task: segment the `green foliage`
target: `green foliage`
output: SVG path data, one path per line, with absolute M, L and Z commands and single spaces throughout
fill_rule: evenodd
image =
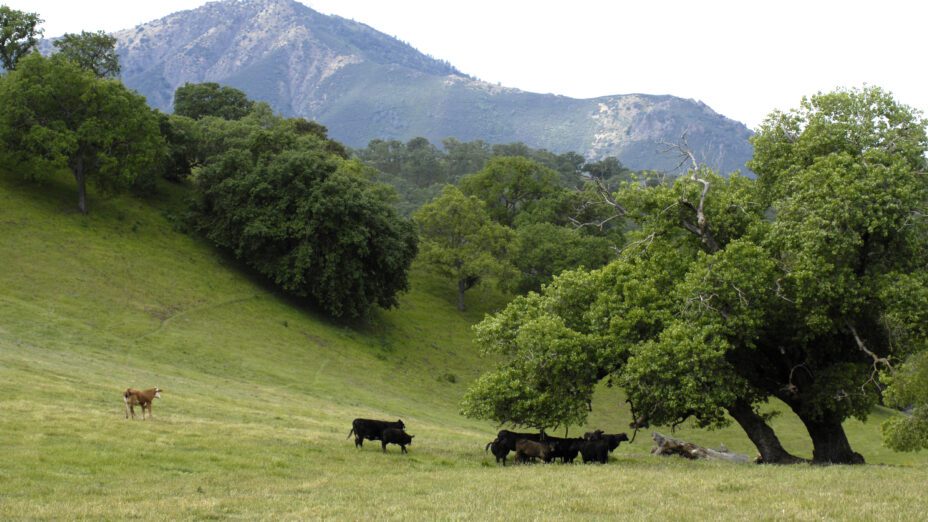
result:
M 152 176 L 164 150 L 164 144 L 159 134 L 157 119 L 142 97 L 126 88 L 118 81 L 102 79 L 57 55 L 47 59 L 34 52 L 20 61 L 16 70 L 9 72 L 0 87 L 0 140 L 10 153 L 19 171 L 29 177 L 39 178 L 61 169 L 69 169 L 77 181 L 80 211 L 86 212 L 85 186 L 88 179 L 108 192 L 123 189 L 137 182 L 140 176 Z
M 484 202 L 491 218 L 506 226 L 512 226 L 518 213 L 524 211 L 530 211 L 533 206 L 545 198 L 553 195 L 560 190 L 557 173 L 533 161 L 521 156 L 495 157 L 479 172 L 464 178 L 461 183 L 461 188 L 464 193 L 478 198 Z
M 420 261 L 434 271 L 451 280 L 458 286 L 458 308 L 464 311 L 464 292 L 473 287 L 489 276 L 496 276 L 501 283 L 505 283 L 511 276 L 513 269 L 507 258 L 507 248 L 513 236 L 509 229 L 494 222 L 490 219 L 481 201 L 472 196 L 466 196 L 457 188 L 449 185 L 445 187 L 440 196 L 414 213 L 414 219 L 418 225 L 421 242 Z
M 116 37 L 108 35 L 102 31 L 94 33 L 83 31 L 79 34 L 67 33 L 60 38 L 54 41 L 54 45 L 62 56 L 74 62 L 83 69 L 93 72 L 98 78 L 117 78 L 120 72 L 119 58 L 115 49 L 117 41 Z
M 592 269 L 601 267 L 614 258 L 613 243 L 606 238 L 584 235 L 575 229 L 559 226 L 549 223 L 533 223 L 515 229 L 516 240 L 511 257 L 513 263 L 522 275 L 516 290 L 520 292 L 537 291 L 554 276 L 565 270 L 581 267 Z
M 313 135 L 296 136 L 283 128 L 267 129 L 244 122 L 232 125 L 248 129 L 247 139 L 210 159 L 196 177 L 198 200 L 194 208 L 195 227 L 216 244 L 227 249 L 290 294 L 311 299 L 323 310 L 335 317 L 359 317 L 367 315 L 373 306 L 388 308 L 397 305 L 397 293 L 408 289 L 407 271 L 416 253 L 417 240 L 412 223 L 399 218 L 381 197 L 383 191 L 365 179 L 353 175 L 342 159 L 328 152 L 324 141 Z
M 174 98 L 174 113 L 181 116 L 185 116 L 196 120 L 207 116 L 211 116 L 229 120 L 239 120 L 250 112 L 254 103 L 248 99 L 244 92 L 237 89 L 211 82 L 197 84 L 186 83 L 175 91 Z
M 893 407 L 910 409 L 907 415 L 892 417 L 882 424 L 884 443 L 895 451 L 916 451 L 928 448 L 928 351 L 923 351 L 912 356 L 891 375 L 886 375 L 884 378 L 888 386 L 885 396 L 886 404 Z
M 31 13 L 15 10 L 0 4 L 0 66 L 7 71 L 11 71 L 15 69 L 20 59 L 35 50 L 39 39 L 44 32 L 36 27 L 43 22 L 37 13 Z
M 201 129 L 195 120 L 180 115 L 168 115 L 158 112 L 160 132 L 167 146 L 167 152 L 164 158 L 162 176 L 166 179 L 177 182 L 187 178 L 191 173 L 191 168 L 197 164 L 197 146 L 202 140 L 200 135 Z
M 561 425 L 584 424 L 595 386 L 601 377 L 599 373 L 608 347 L 597 341 L 595 333 L 584 328 L 586 320 L 571 313 L 585 308 L 596 295 L 596 277 L 587 272 L 575 271 L 562 274 L 545 287 L 543 295 L 533 293 L 516 298 L 501 312 L 487 317 L 475 327 L 477 342 L 487 355 L 502 355 L 506 359 L 499 370 L 484 375 L 469 388 L 462 402 L 462 413 L 466 416 L 491 420 L 497 423 L 548 429 Z

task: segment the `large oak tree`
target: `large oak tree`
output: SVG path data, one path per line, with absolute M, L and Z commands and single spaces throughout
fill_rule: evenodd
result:
M 636 411 L 658 424 L 671 424 L 690 417 L 700 426 L 718 426 L 735 419 L 768 462 L 794 462 L 760 412 L 760 406 L 775 397 L 796 414 L 809 432 L 815 462 L 863 463 L 848 441 L 841 424 L 848 417 L 865 418 L 880 397 L 879 377 L 899 361 L 910 360 L 916 374 L 918 357 L 926 348 L 926 332 L 917 310 L 928 309 L 928 222 L 924 219 L 928 196 L 924 154 L 928 147 L 924 123 L 917 114 L 877 88 L 820 94 L 804 100 L 798 110 L 771 113 L 754 138 L 756 181 L 735 175 L 726 179 L 698 167 L 671 186 L 645 187 L 629 184 L 615 195 L 603 194 L 637 228 L 619 259 L 601 270 L 572 272 L 559 277 L 540 294 L 520 298 L 478 326 L 478 342 L 487 350 L 507 357 L 503 367 L 477 381 L 464 400 L 464 413 L 501 422 L 540 426 L 581 421 L 596 382 L 607 378 L 623 388 Z M 909 387 L 918 398 L 922 387 Z

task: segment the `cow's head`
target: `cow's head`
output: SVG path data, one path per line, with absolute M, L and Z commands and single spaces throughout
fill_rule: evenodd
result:
M 155 390 L 154 398 L 161 398 L 161 389 L 156 387 Z

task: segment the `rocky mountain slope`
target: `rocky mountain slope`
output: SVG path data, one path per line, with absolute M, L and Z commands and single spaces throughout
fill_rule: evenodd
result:
M 331 136 L 351 146 L 362 146 L 374 138 L 406 140 L 421 135 L 436 143 L 445 137 L 501 143 L 518 141 L 557 152 L 576 151 L 594 159 L 614 154 L 631 168 L 672 169 L 678 159 L 660 151 L 662 142 L 677 142 L 684 132 L 700 160 L 725 172 L 742 168 L 751 155 L 750 132 L 744 125 L 721 116 L 702 103 L 670 96 L 635 94 L 582 99 L 526 92 L 480 81 L 362 23 L 316 12 L 295 0 L 225 0 L 175 14 L 116 33 L 125 83 L 145 95 L 151 105 L 169 112 L 174 90 L 186 82 L 214 81 L 242 89 L 252 98 L 269 102 L 278 112 L 318 120 L 329 128 Z

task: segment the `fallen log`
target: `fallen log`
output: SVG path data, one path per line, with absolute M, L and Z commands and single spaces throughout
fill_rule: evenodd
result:
M 650 452 L 655 455 L 678 455 L 685 458 L 692 459 L 699 459 L 720 460 L 739 463 L 748 463 L 752 461 L 747 455 L 732 453 L 724 446 L 717 450 L 703 447 L 696 444 L 665 436 L 654 431 L 652 437 L 656 445 Z

